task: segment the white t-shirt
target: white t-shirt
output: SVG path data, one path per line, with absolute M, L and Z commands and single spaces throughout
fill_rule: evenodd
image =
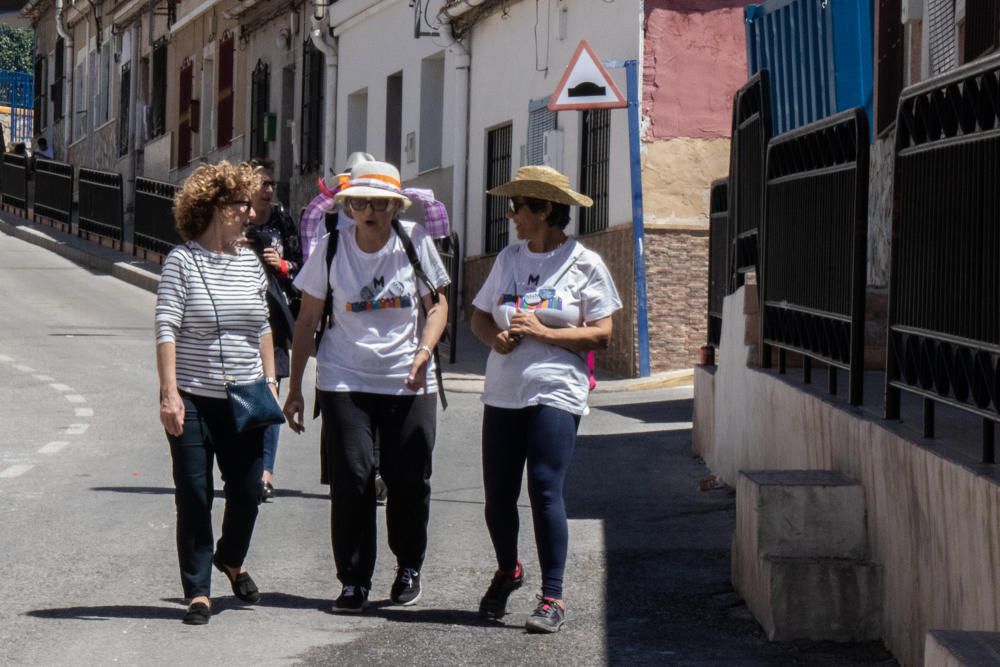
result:
M 419 343 L 420 295 L 429 294 L 427 286 L 417 279 L 401 241 L 393 230 L 385 246 L 373 253 L 362 252 L 356 241 L 356 226 L 338 230 L 339 241 L 329 274 L 326 265 L 327 236 L 322 238 L 294 281 L 295 286 L 311 296 L 324 300 L 328 282 L 333 292 L 333 327 L 325 332 L 317 356 L 317 388 L 324 391 L 351 391 L 393 395 L 413 394 L 404 384 Z M 408 221 L 401 221 L 403 228 L 410 235 L 422 268 L 433 285 L 439 289 L 451 282 L 431 239 L 420 226 Z M 428 363 L 426 379 L 428 394 L 438 391 L 432 358 Z
M 499 254 L 489 275 L 472 303 L 477 309 L 490 313 L 499 329 L 509 329 L 511 317 L 519 310 L 533 310 L 542 324 L 551 327 L 580 327 L 586 322 L 606 318 L 623 306 L 610 275 L 599 255 L 585 248 L 574 239 L 569 239 L 560 247 L 548 253 L 532 253 L 525 242 L 509 246 Z M 496 407 L 516 409 L 538 404 L 556 407 L 578 415 L 586 414 L 589 389 L 586 355 L 525 337 L 511 353 L 502 355 L 492 350 L 488 358 L 483 403 Z

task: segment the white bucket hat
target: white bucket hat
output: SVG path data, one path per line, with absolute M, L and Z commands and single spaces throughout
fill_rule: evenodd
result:
M 349 184 L 341 189 L 335 196 L 335 202 L 341 203 L 347 198 L 390 198 L 400 201 L 404 210 L 409 207 L 412 202 L 402 191 L 402 186 L 399 172 L 396 167 L 386 162 L 368 161 L 356 165 L 351 171 Z

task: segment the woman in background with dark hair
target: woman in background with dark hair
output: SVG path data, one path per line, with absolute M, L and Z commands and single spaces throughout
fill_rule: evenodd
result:
M 494 546 L 498 568 L 479 606 L 481 616 L 502 618 L 510 594 L 521 586 L 526 576 L 518 555 L 519 522 L 517 504 L 526 464 L 536 546 L 542 574 L 540 601 L 526 623 L 528 632 L 557 632 L 564 622 L 563 577 L 568 547 L 568 527 L 563 490 L 581 415 L 586 414 L 589 385 L 586 352 L 608 347 L 612 333 L 611 314 L 622 306 L 609 272 L 599 256 L 565 234 L 571 205 L 592 206 L 592 199 L 570 189 L 567 177 L 548 166 L 522 166 L 513 180 L 487 192 L 491 195 L 508 197 L 508 212 L 521 242 L 508 246 L 498 256 L 488 277 L 473 301 L 472 330 L 491 349 L 485 377 L 482 447 L 486 523 Z

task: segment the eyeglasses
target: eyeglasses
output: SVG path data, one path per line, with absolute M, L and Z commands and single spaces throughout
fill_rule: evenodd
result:
M 511 213 L 515 213 L 522 206 L 523 206 L 527 203 L 522 199 L 512 198 L 508 200 L 508 209 Z
M 261 188 L 264 189 L 268 188 L 272 188 L 272 189 L 276 187 L 276 182 L 272 180 L 264 180 L 261 184 Z
M 238 207 L 239 212 L 244 214 L 248 212 L 251 206 L 251 202 L 248 200 L 236 200 L 238 201 L 229 202 L 225 205 Z
M 346 203 L 353 210 L 359 212 L 364 211 L 369 205 L 376 212 L 382 212 L 387 210 L 391 200 L 387 198 L 364 199 L 358 198 L 349 198 Z

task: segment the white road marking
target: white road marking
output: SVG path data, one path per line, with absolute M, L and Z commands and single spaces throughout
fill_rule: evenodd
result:
M 6 355 L 0 355 L 0 362 L 6 363 L 10 363 L 14 360 L 10 357 Z
M 95 414 L 92 408 L 75 408 L 75 416 L 80 417 L 91 417 Z
M 59 383 L 53 383 L 48 386 L 56 391 L 65 392 L 72 391 L 71 387 L 67 385 Z
M 36 370 L 29 366 L 18 364 L 14 364 L 14 368 L 20 371 L 27 373 L 32 373 Z
M 0 478 L 11 478 L 19 476 L 31 469 L 34 465 L 26 464 L 20 464 L 11 466 L 1 471 L 0 472 Z
M 54 378 L 50 376 L 42 374 L 34 374 L 33 377 L 37 380 L 43 382 L 49 383 L 54 382 Z
M 53 441 L 48 443 L 37 451 L 41 454 L 54 454 L 58 452 L 70 443 L 63 441 Z
M 82 396 L 78 394 L 67 394 L 65 396 L 66 400 L 72 403 L 85 403 L 86 399 Z
M 80 435 L 86 432 L 89 428 L 89 424 L 71 424 L 64 429 L 64 433 L 68 435 Z

